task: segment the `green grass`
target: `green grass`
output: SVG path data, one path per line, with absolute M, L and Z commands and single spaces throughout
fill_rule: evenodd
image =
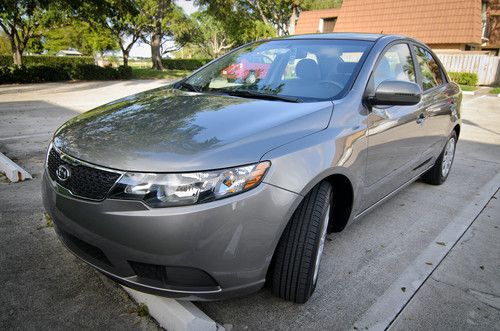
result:
M 51 218 L 49 214 L 45 212 L 43 215 L 43 217 L 42 221 L 45 221 L 45 224 L 40 226 L 37 228 L 38 230 L 46 228 L 52 228 L 54 227 L 52 218 Z
M 460 86 L 463 92 L 464 91 L 476 91 L 477 89 L 477 87 L 476 86 L 460 85 Z
M 137 308 L 137 315 L 141 317 L 144 317 L 149 315 L 149 311 L 148 307 L 144 303 L 140 303 Z
M 187 70 L 174 70 L 166 69 L 162 71 L 155 70 L 150 68 L 142 68 L 132 67 L 132 78 L 137 79 L 179 79 L 185 77 L 191 72 Z
M 492 88 L 489 92 L 490 94 L 494 94 L 496 95 L 500 94 L 500 87 L 496 87 Z

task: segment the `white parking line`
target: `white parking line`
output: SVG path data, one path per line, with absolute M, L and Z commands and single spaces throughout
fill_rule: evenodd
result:
M 481 212 L 500 186 L 500 174 L 496 174 L 480 191 L 481 193 L 475 197 L 469 205 L 463 209 L 445 229 L 427 247 L 405 270 L 399 277 L 354 324 L 352 329 L 359 330 L 387 330 L 400 313 L 406 306 L 415 294 L 463 235 Z
M 0 141 L 4 141 L 15 140 L 19 139 L 32 138 L 45 137 L 45 136 L 49 137 L 53 134 L 49 132 L 46 133 L 30 134 L 25 135 L 21 135 L 4 137 L 0 137 Z
M 482 96 L 474 97 L 472 98 L 467 100 L 462 103 L 462 106 L 468 106 L 469 104 L 474 102 L 478 100 L 479 99 L 481 99 L 486 97 L 486 95 L 480 95 Z

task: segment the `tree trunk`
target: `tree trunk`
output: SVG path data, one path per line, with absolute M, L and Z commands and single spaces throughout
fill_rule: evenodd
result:
M 129 52 L 128 50 L 122 50 L 123 61 L 123 65 L 126 66 L 128 66 Z
M 295 28 L 297 20 L 297 7 L 293 5 L 292 8 L 292 12 L 289 23 L 288 30 L 288 34 L 290 35 L 294 35 L 295 33 Z
M 14 36 L 9 36 L 9 41 L 10 41 L 13 60 L 14 65 L 19 67 L 22 66 L 23 62 L 22 56 L 23 52 L 23 50 L 19 44 L 16 41 Z
M 157 33 L 156 31 L 152 34 L 151 39 L 151 44 L 152 64 L 152 68 L 156 70 L 162 70 L 164 69 L 162 64 L 161 57 L 161 53 L 160 49 L 161 43 L 161 33 Z
M 152 69 L 159 70 L 163 70 L 164 68 L 161 59 L 161 44 L 163 35 L 162 26 L 162 21 L 164 17 L 164 13 L 166 2 L 165 4 L 165 0 L 158 0 L 158 10 L 157 14 L 155 18 L 155 25 L 154 30 L 151 36 L 151 42 L 150 47 L 151 45 L 152 65 Z
M 13 59 L 14 65 L 18 66 L 18 67 L 22 66 L 23 63 L 22 58 L 22 51 L 18 48 L 20 47 L 15 47 L 15 49 L 13 51 Z

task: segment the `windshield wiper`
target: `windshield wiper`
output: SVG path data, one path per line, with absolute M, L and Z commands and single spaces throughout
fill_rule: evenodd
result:
M 259 91 L 246 90 L 234 89 L 236 90 L 222 90 L 221 92 L 225 93 L 232 96 L 236 96 L 254 98 L 270 100 L 277 100 L 281 101 L 299 103 L 304 101 L 300 98 L 287 96 L 269 94 L 258 92 Z
M 187 81 L 183 81 L 179 83 L 178 86 L 181 87 L 188 89 L 189 91 L 196 92 L 200 92 L 199 87 L 196 86 L 186 82 Z

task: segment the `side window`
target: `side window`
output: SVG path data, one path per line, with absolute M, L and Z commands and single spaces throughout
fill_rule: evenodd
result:
M 389 80 L 399 80 L 403 81 L 416 82 L 415 75 L 415 71 L 413 62 L 409 47 L 407 44 L 397 44 L 390 47 L 384 54 L 378 64 L 376 69 L 375 69 L 373 77 L 375 89 L 382 81 Z
M 441 69 L 436 61 L 430 52 L 423 48 L 415 46 L 415 51 L 419 65 L 422 76 L 422 85 L 424 91 L 443 84 L 444 82 L 444 75 Z

